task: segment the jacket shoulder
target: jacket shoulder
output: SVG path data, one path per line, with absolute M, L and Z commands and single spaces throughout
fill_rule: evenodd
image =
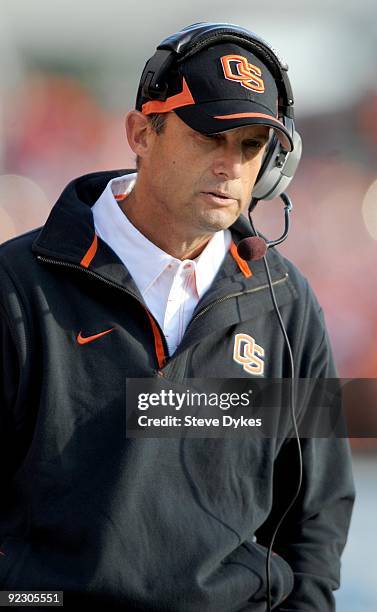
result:
M 23 260 L 25 266 L 25 256 L 32 256 L 32 244 L 41 231 L 42 227 L 39 227 L 10 239 L 0 245 L 0 264 L 8 266 L 11 262 L 16 263 Z
M 279 266 L 285 269 L 293 286 L 297 293 L 299 298 L 299 302 L 307 302 L 312 303 L 319 311 L 321 308 L 315 294 L 308 279 L 300 269 L 289 259 L 284 256 L 274 248 L 270 250 L 271 256 L 271 261 L 270 266 L 273 267 Z
M 39 227 L 24 233 L 16 236 L 0 244 L 0 260 L 3 258 L 8 259 L 9 257 L 16 256 L 20 253 L 31 252 L 32 244 L 40 232 L 43 227 Z
M 1 295 L 11 287 L 15 288 L 25 284 L 29 280 L 35 277 L 35 272 L 38 262 L 32 250 L 33 243 L 42 229 L 40 227 L 15 237 L 5 242 L 0 245 L 0 279 Z

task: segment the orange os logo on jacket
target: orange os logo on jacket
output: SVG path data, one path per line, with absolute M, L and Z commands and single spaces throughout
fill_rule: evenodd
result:
M 263 348 L 257 344 L 253 338 L 247 334 L 241 333 L 236 335 L 234 345 L 233 358 L 235 362 L 241 364 L 246 372 L 256 375 L 262 375 L 264 371 L 264 363 L 263 358 L 265 353 Z
M 226 79 L 239 82 L 240 85 L 257 93 L 264 93 L 265 87 L 263 79 L 261 78 L 262 72 L 260 68 L 254 65 L 249 63 L 245 57 L 238 55 L 227 55 L 220 58 L 224 73 Z

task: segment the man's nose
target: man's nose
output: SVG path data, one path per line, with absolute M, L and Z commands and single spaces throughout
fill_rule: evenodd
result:
M 232 180 L 240 178 L 243 158 L 241 147 L 227 144 L 219 148 L 213 164 L 213 171 L 216 176 L 220 176 L 228 180 Z

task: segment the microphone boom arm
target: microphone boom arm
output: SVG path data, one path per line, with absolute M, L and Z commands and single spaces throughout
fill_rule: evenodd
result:
M 290 225 L 290 219 L 289 215 L 293 208 L 292 202 L 287 194 L 281 192 L 280 197 L 284 204 L 284 217 L 285 225 L 283 234 L 276 240 L 266 241 L 267 247 L 272 247 L 277 245 L 283 242 L 287 237 L 289 231 Z M 255 235 L 258 237 L 260 236 L 254 226 L 251 216 L 251 212 L 253 211 L 257 204 L 258 200 L 253 198 L 249 207 L 248 212 L 249 221 Z

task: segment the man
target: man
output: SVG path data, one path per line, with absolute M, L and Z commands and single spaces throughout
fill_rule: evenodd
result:
M 240 439 L 125 438 L 125 379 L 162 377 L 172 384 L 185 378 L 281 378 L 291 376 L 284 343 L 271 300 L 262 261 L 250 265 L 238 255 L 236 245 L 251 232 L 242 212 L 247 208 L 271 137 L 276 136 L 285 152 L 293 149 L 292 135 L 276 113 L 278 91 L 269 67 L 241 40 L 234 42 L 220 40 L 198 51 L 169 71 L 166 98 L 148 99 L 144 89 L 126 120 L 127 138 L 137 157 L 138 172 L 101 172 L 76 179 L 66 188 L 43 227 L 3 244 L 0 251 L 1 305 L 1 424 L 0 587 L 7 590 L 64 591 L 66 604 L 79 603 L 136 610 L 220 612 L 266 610 L 267 592 L 265 569 L 267 551 L 274 528 L 291 501 L 297 485 L 298 460 L 296 439 L 244 437 Z M 332 591 L 339 586 L 339 560 L 346 540 L 354 494 L 348 445 L 344 439 L 302 439 L 303 487 L 276 537 L 271 562 L 271 598 L 275 610 L 327 611 L 335 609 Z M 307 283 L 294 266 L 272 249 L 268 255 L 276 298 L 291 344 L 298 378 L 323 378 L 336 376 L 321 309 Z M 236 350 L 240 337 L 249 341 L 249 361 L 246 365 Z

